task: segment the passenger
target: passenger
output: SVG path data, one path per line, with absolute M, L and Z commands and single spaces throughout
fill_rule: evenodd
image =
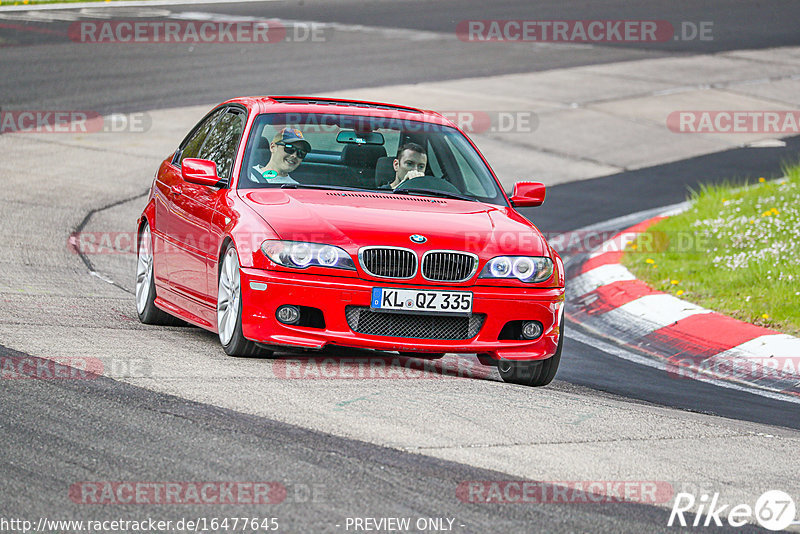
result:
M 389 184 L 382 186 L 381 189 L 395 189 L 403 182 L 407 180 L 425 175 L 425 171 L 427 163 L 427 156 L 424 149 L 421 145 L 411 142 L 405 144 L 399 149 L 398 154 L 393 163 L 393 167 L 395 171 L 395 179 Z
M 304 139 L 302 132 L 298 129 L 288 128 L 283 128 L 274 137 L 270 145 L 271 158 L 265 165 L 257 165 L 252 168 L 251 179 L 259 183 L 299 183 L 288 174 L 297 168 L 311 149 L 310 143 Z

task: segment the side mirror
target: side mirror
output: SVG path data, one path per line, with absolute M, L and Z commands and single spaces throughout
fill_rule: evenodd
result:
M 545 199 L 546 192 L 546 188 L 544 184 L 536 182 L 517 182 L 514 186 L 512 195 L 510 199 L 513 207 L 533 207 L 542 205 Z
M 216 163 L 212 161 L 193 158 L 185 158 L 181 165 L 181 174 L 184 181 L 191 183 L 213 187 L 223 187 L 227 185 L 225 180 L 220 179 L 217 173 Z

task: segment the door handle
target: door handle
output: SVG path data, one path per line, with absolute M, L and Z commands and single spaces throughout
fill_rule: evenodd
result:
M 180 196 L 182 193 L 182 189 L 178 186 L 174 186 L 171 190 L 173 197 L 178 196 Z

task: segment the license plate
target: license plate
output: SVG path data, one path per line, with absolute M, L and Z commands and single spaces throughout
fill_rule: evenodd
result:
M 431 291 L 404 289 L 372 288 L 371 308 L 379 310 L 420 311 L 442 313 L 452 313 L 467 314 L 472 312 L 472 292 Z

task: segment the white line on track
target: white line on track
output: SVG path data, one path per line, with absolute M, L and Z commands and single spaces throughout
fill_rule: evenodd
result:
M 453 41 L 457 40 L 456 32 L 437 32 L 433 31 L 342 23 L 327 21 L 284 19 L 273 17 L 258 17 L 196 11 L 184 11 L 174 12 L 162 9 L 149 9 L 131 14 L 125 12 L 125 16 L 141 18 L 151 17 L 156 18 L 164 17 L 177 20 L 225 22 L 256 22 L 266 20 L 275 20 L 287 26 L 299 25 L 303 26 L 314 25 L 319 28 L 345 32 L 376 34 L 383 38 L 413 41 L 432 41 L 436 40 Z M 65 5 L 59 3 L 59 9 L 67 10 L 83 6 L 78 12 L 69 11 L 49 12 L 28 8 L 44 8 L 44 6 L 13 6 L 27 9 L 7 9 L 0 6 L 0 19 L 18 20 L 33 22 L 73 21 L 83 18 L 105 19 L 118 15 L 107 8 L 142 7 L 229 3 L 237 0 L 200 0 L 196 2 L 176 2 L 172 0 L 155 0 L 146 2 L 87 3 Z M 245 0 L 274 2 L 280 0 Z M 7 13 L 14 10 L 17 13 Z
M 0 6 L 0 12 L 5 11 L 39 11 L 86 8 L 91 7 L 97 8 L 138 7 L 182 5 L 219 4 L 267 2 L 276 2 L 282 0 L 140 0 L 138 1 L 100 2 L 85 2 L 66 4 L 17 5 L 11 6 Z
M 644 210 L 630 214 L 597 223 L 572 231 L 572 233 L 577 232 L 604 231 L 622 229 L 633 225 L 643 220 L 662 215 L 668 215 L 679 212 L 688 207 L 687 201 L 666 206 Z
M 314 24 L 321 28 L 329 28 L 336 31 L 370 33 L 375 33 L 387 38 L 396 38 L 414 41 L 439 40 L 457 40 L 455 32 L 438 32 L 422 30 L 373 26 L 367 26 L 359 24 L 350 24 L 335 22 L 328 22 L 308 20 L 285 19 L 270 17 L 261 17 L 230 15 L 206 12 L 186 11 L 171 14 L 168 18 L 182 20 L 210 21 L 219 22 L 258 22 L 266 19 L 275 20 L 288 26 L 297 24 L 304 25 Z

